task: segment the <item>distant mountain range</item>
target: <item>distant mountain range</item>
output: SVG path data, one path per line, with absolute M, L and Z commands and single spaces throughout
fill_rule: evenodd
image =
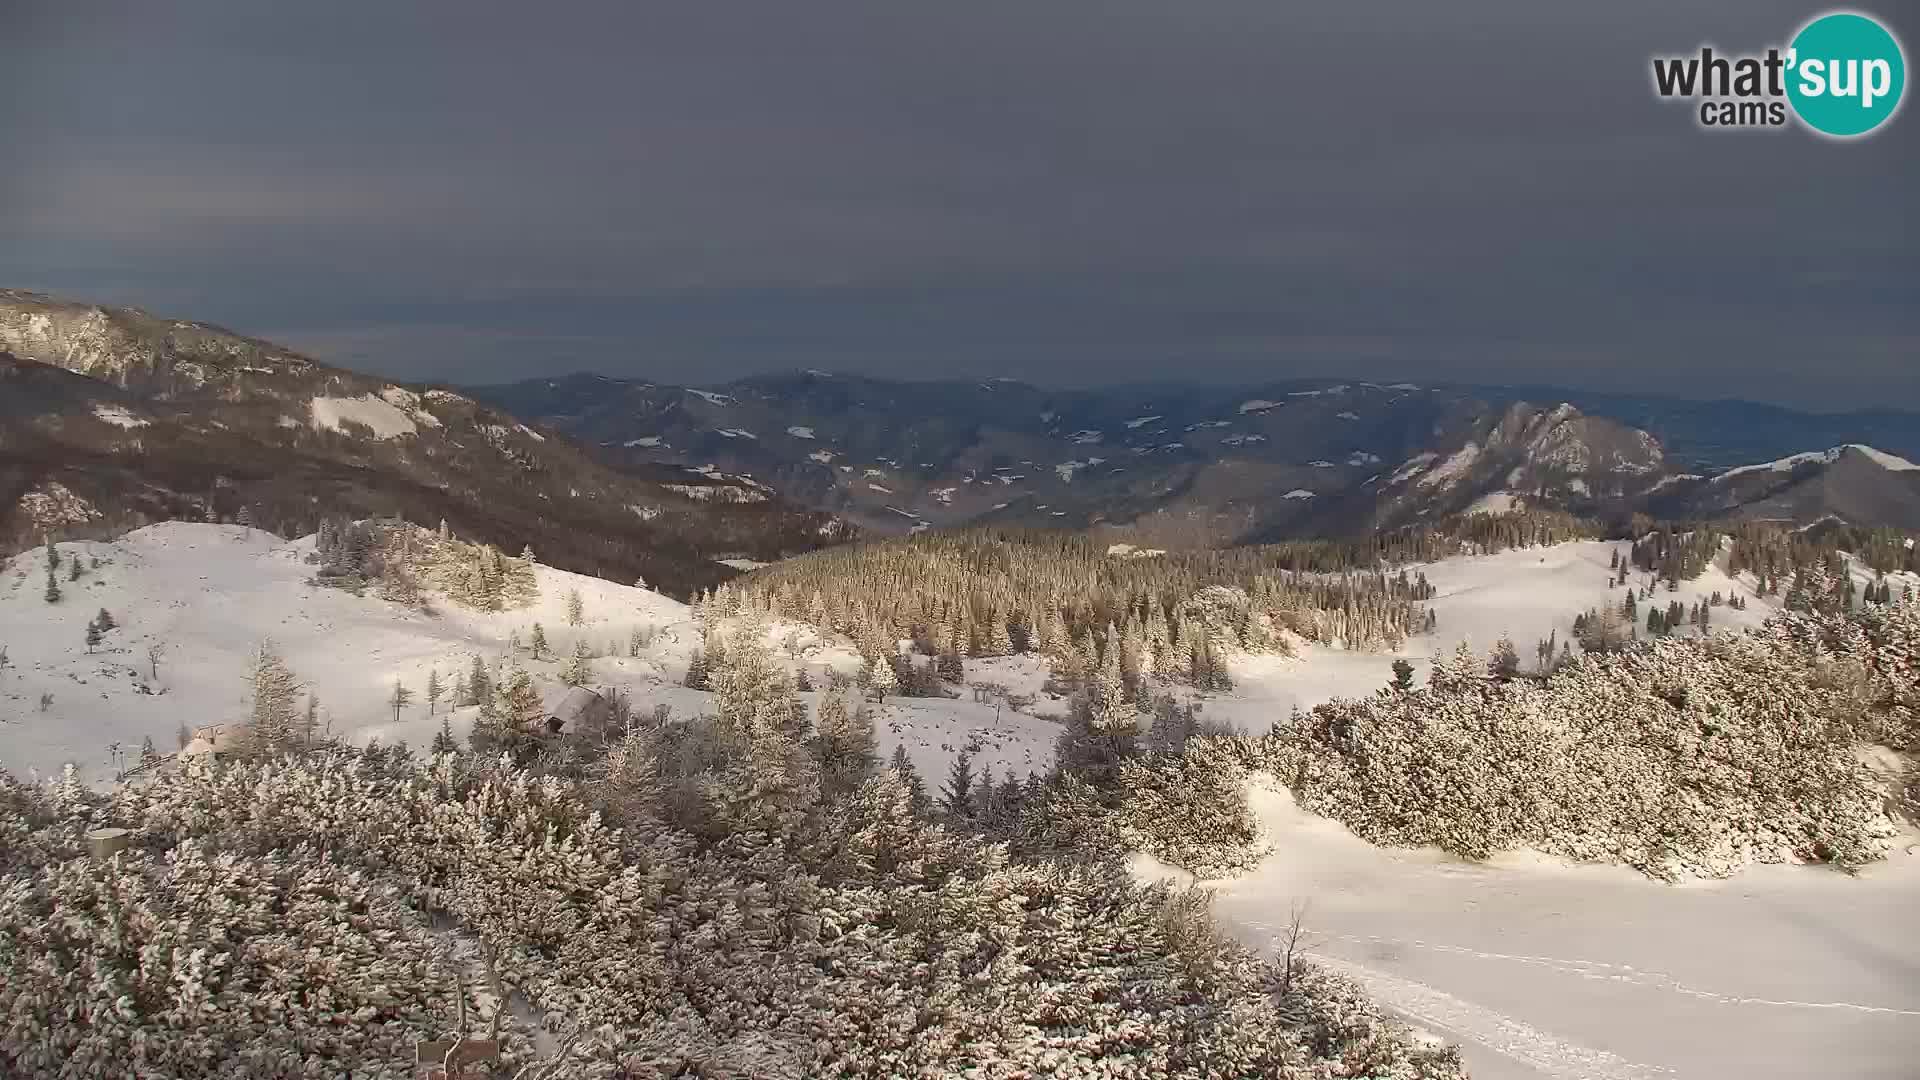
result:
M 577 439 L 622 468 L 669 465 L 749 476 L 792 499 L 888 532 L 978 522 L 1115 530 L 1148 544 L 1237 543 L 1398 525 L 1462 511 L 1541 505 L 1605 516 L 1643 510 L 1669 516 L 1843 517 L 1855 523 L 1920 528 L 1913 472 L 1900 452 L 1920 440 L 1920 416 L 1901 429 L 1885 414 L 1870 414 L 1854 429 L 1843 419 L 1735 403 L 1675 403 L 1656 399 L 1570 395 L 1652 421 L 1655 431 L 1578 407 L 1557 390 L 1519 397 L 1513 389 L 1297 379 L 1234 389 L 1165 385 L 1056 392 L 1009 380 L 912 382 L 810 371 L 693 388 L 585 374 L 466 389 L 469 394 Z M 1844 444 L 1724 482 L 1707 481 L 1719 461 L 1787 457 L 1808 449 L 1807 436 Z M 1871 430 L 1897 451 L 1843 449 Z
M 313 529 L 323 514 L 402 515 L 514 550 L 529 543 L 548 565 L 629 580 L 636 574 L 679 596 L 737 573 L 722 561 L 766 561 L 848 539 L 861 528 L 888 533 L 981 522 L 1101 531 L 1142 546 L 1218 545 L 1353 533 L 1473 511 L 1542 506 L 1601 516 L 1824 518 L 1920 530 L 1920 417 L 1885 412 L 1822 417 L 1765 406 L 1479 387 L 1295 379 L 1236 389 L 1176 385 L 1059 391 L 1008 380 L 898 381 L 807 370 L 694 388 L 584 374 L 468 388 L 410 385 L 325 365 L 280 346 L 203 324 L 0 289 L 0 555 L 47 536 L 105 536 L 157 520 L 248 520 L 288 536 Z
M 0 291 L 0 556 L 39 542 L 43 536 L 108 536 L 158 520 L 247 520 L 290 536 L 310 532 L 324 514 L 401 515 L 431 526 L 444 518 L 460 535 L 514 552 L 529 544 L 547 565 L 630 581 L 639 576 L 678 596 L 735 575 L 719 558 L 773 559 L 844 539 L 852 532 L 834 515 L 795 508 L 752 479 L 671 467 L 613 469 L 572 445 L 453 390 L 406 385 L 321 364 L 285 348 L 203 324 L 162 319 L 138 311 L 67 303 L 31 293 Z

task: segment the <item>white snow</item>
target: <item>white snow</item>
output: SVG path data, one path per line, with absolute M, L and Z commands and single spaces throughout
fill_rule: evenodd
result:
M 358 423 L 372 429 L 376 438 L 389 439 L 416 433 L 417 425 L 409 415 L 379 396 L 368 394 L 355 398 L 315 396 L 310 403 L 310 423 L 315 429 L 340 431 L 342 422 Z
M 830 464 L 834 459 L 836 455 L 833 451 L 825 449 L 820 449 L 812 452 L 807 455 L 809 459 L 822 464 Z
M 1271 949 L 1295 903 L 1304 903 L 1309 957 L 1361 981 L 1377 1001 L 1461 1045 L 1477 1080 L 1800 1080 L 1814 1077 L 1907 1080 L 1920 1049 L 1920 941 L 1912 932 L 1911 915 L 1920 899 L 1920 860 L 1908 855 L 1866 870 L 1858 879 L 1812 867 L 1758 866 L 1731 880 L 1673 888 L 1619 867 L 1574 866 L 1520 853 L 1474 865 L 1434 851 L 1375 849 L 1336 823 L 1302 811 L 1278 785 L 1254 784 L 1251 797 L 1271 854 L 1251 875 L 1215 884 L 1214 910 L 1248 945 Z M 1182 876 L 1140 858 L 1135 871 L 1145 877 Z
M 1589 608 L 1621 602 L 1626 586 L 1612 586 L 1609 554 L 1627 555 L 1626 542 L 1581 541 L 1538 548 L 1509 550 L 1489 555 L 1466 556 L 1406 567 L 1410 578 L 1424 572 L 1437 594 L 1425 603 L 1436 613 L 1436 633 L 1411 637 L 1396 654 L 1351 651 L 1325 645 L 1304 645 L 1300 658 L 1240 654 L 1230 660 L 1236 685 L 1230 693 L 1207 696 L 1207 715 L 1261 734 L 1297 706 L 1306 709 L 1337 697 L 1363 696 L 1388 684 L 1394 659 L 1407 659 L 1423 681 L 1434 656 L 1450 653 L 1460 640 L 1485 656 L 1503 634 L 1511 638 L 1527 667 L 1533 664 L 1533 645 L 1553 633 L 1563 642 L 1572 639 L 1572 619 Z M 1670 593 L 1662 586 L 1646 604 L 1665 605 L 1674 599 L 1690 606 L 1718 591 L 1724 599 L 1738 592 L 1750 606 L 1743 612 L 1724 605 L 1711 609 L 1714 630 L 1756 628 L 1774 611 L 1770 600 L 1753 595 L 1751 574 L 1734 581 L 1719 563 Z M 1628 580 L 1637 588 L 1646 577 L 1635 569 Z
M 71 760 L 92 780 L 107 778 L 107 744 L 118 740 L 135 761 L 143 736 L 167 754 L 177 749 L 175 729 L 235 723 L 246 716 L 248 658 L 261 641 L 270 638 L 294 672 L 316 692 L 335 733 L 427 744 L 439 726 L 420 703 L 396 723 L 383 701 L 397 676 L 420 697 L 428 670 L 438 670 L 445 686 L 468 669 L 476 652 L 490 663 L 505 654 L 508 635 L 541 620 L 556 651 L 564 654 L 583 633 L 605 651 L 618 638 L 622 658 L 628 630 L 643 623 L 678 628 L 679 643 L 663 641 L 650 660 L 596 660 L 606 674 L 679 676 L 685 656 L 699 640 L 683 605 L 654 593 L 542 567 L 538 571 L 542 599 L 530 610 L 482 614 L 440 601 L 432 615 L 376 599 L 309 585 L 311 540 L 288 543 L 267 533 L 235 526 L 168 523 L 141 529 L 113 542 L 61 544 L 63 557 L 98 556 L 103 565 L 77 582 L 63 581 L 63 602 L 47 605 L 41 595 L 45 553 L 37 549 L 15 557 L 0 568 L 0 642 L 7 644 L 10 664 L 0 682 L 0 767 L 16 774 L 54 775 Z M 84 627 L 104 606 L 119 624 L 92 655 L 84 647 Z M 590 622 L 578 630 L 567 627 L 563 600 L 570 589 L 580 590 Z M 157 679 L 150 679 L 146 648 L 162 643 Z M 541 675 L 558 672 L 521 654 L 522 663 Z M 54 695 L 48 711 L 37 711 L 42 692 Z M 463 737 L 470 715 L 454 727 Z
M 717 434 L 730 439 L 739 438 L 744 438 L 757 441 L 757 435 L 747 429 L 733 428 L 716 429 Z
M 97 419 L 127 429 L 133 429 L 149 426 L 149 421 L 135 416 L 124 407 L 108 405 L 94 405 L 93 412 Z
M 1267 441 L 1267 437 L 1262 434 L 1254 433 L 1252 434 L 1236 434 L 1226 437 L 1221 440 L 1224 445 L 1238 446 Z
M 1071 442 L 1081 445 L 1097 444 L 1103 440 L 1103 432 L 1096 430 L 1089 429 L 1074 432 L 1068 437 Z
M 1265 399 L 1255 398 L 1241 403 L 1237 409 L 1242 414 L 1266 411 L 1278 407 L 1284 403 Z
M 1104 463 L 1105 459 L 1098 457 L 1091 457 L 1083 461 L 1077 460 L 1065 462 L 1054 466 L 1054 470 L 1062 482 L 1071 484 L 1075 471 Z
M 1362 451 L 1356 451 L 1347 458 L 1347 463 L 1352 466 L 1361 467 L 1380 463 L 1381 459 L 1378 455 Z
M 582 638 L 603 654 L 592 662 L 597 686 L 626 688 L 639 712 L 666 703 L 681 717 L 708 710 L 711 695 L 679 685 L 702 633 L 684 605 L 650 591 L 539 566 L 540 599 L 530 609 L 482 614 L 435 597 L 430 613 L 310 584 L 312 539 L 291 542 L 238 526 L 170 523 L 146 527 L 113 542 L 61 544 L 62 556 L 99 556 L 103 565 L 77 582 L 62 581 L 65 599 L 52 606 L 43 601 L 44 553 L 37 548 L 0 564 L 0 640 L 8 649 L 8 666 L 0 675 L 0 767 L 19 777 L 56 775 L 70 761 L 88 783 L 111 781 L 107 744 L 118 741 L 135 762 L 143 736 L 168 755 L 177 749 L 176 728 L 233 724 L 246 716 L 249 657 L 269 637 L 297 677 L 320 697 L 322 721 L 353 742 L 403 740 L 423 750 L 438 730 L 447 702 L 430 718 L 421 694 L 429 669 L 449 688 L 477 654 L 491 666 L 507 655 L 510 634 L 524 641 L 539 620 L 555 655 L 565 657 Z M 875 710 L 882 760 L 903 743 L 929 786 L 937 788 L 958 752 L 977 741 L 976 769 L 1044 772 L 1061 728 L 1043 714 L 1064 712 L 1065 704 L 1039 694 L 1045 665 L 1030 656 L 967 661 L 968 681 L 1034 698 L 1021 708 L 963 700 L 890 698 Z M 822 686 L 828 671 L 855 672 L 860 660 L 845 640 L 775 619 L 765 629 L 783 664 L 806 668 Z M 83 628 L 105 606 L 119 623 L 93 655 L 86 652 Z M 560 660 L 533 660 L 523 648 L 516 657 L 544 692 L 557 684 Z M 397 724 L 386 700 L 397 677 L 416 694 Z M 565 618 L 566 594 L 574 589 L 582 595 L 586 625 L 571 628 Z M 638 659 L 626 657 L 629 632 L 651 626 L 655 638 Z M 148 680 L 146 646 L 164 642 L 157 680 Z M 464 742 L 475 709 L 453 712 L 453 734 Z M 48 711 L 37 710 L 42 692 L 54 694 Z M 727 565 L 752 569 L 753 560 L 729 559 Z M 817 705 L 820 691 L 798 695 Z
M 1292 500 L 1315 498 L 1316 493 L 1306 489 L 1293 489 L 1286 493 L 1282 498 Z
M 711 404 L 717 406 L 728 406 L 736 403 L 737 399 L 730 395 L 697 389 L 687 388 L 686 392 L 702 398 Z
M 1415 456 L 1403 464 L 1388 480 L 1389 485 L 1400 483 L 1417 475 L 1423 471 L 1439 456 L 1429 451 Z
M 1149 423 L 1163 419 L 1161 415 L 1156 414 L 1134 418 L 1125 422 L 1125 426 L 1130 429 L 1137 429 Z
M 1498 514 L 1511 512 L 1521 507 L 1522 503 L 1519 497 L 1509 491 L 1495 491 L 1482 496 L 1467 508 L 1467 514 L 1483 513 Z
M 816 438 L 813 427 L 796 425 L 794 426 L 789 426 L 786 430 L 789 436 L 802 439 L 812 440 Z
M 871 490 L 885 494 L 893 494 L 892 490 L 881 485 L 869 482 L 867 485 Z
M 545 437 L 523 424 L 516 424 L 514 429 L 538 442 L 546 441 Z
M 722 558 L 713 561 L 739 570 L 749 571 L 770 565 L 773 563 L 743 558 Z
M 1108 557 L 1141 558 L 1160 556 L 1166 554 L 1165 549 L 1151 548 L 1143 548 L 1127 543 L 1115 543 L 1110 545 L 1106 552 Z
M 1729 469 L 1714 477 L 1715 481 L 1738 475 L 1761 471 L 1789 472 L 1800 465 L 1810 463 L 1833 463 L 1848 449 L 1857 451 L 1884 468 L 1894 471 L 1920 470 L 1920 465 L 1870 446 L 1854 443 L 1833 447 L 1825 450 L 1799 453 L 1768 462 Z
M 1418 482 L 1421 487 L 1430 487 L 1451 482 L 1466 473 L 1478 459 L 1481 451 L 1476 443 L 1470 441 L 1445 461 L 1422 476 Z
M 661 436 L 647 436 L 625 441 L 622 445 L 629 448 L 643 447 L 650 448 L 663 446 L 664 444 Z
M 388 386 L 381 391 L 379 397 L 403 411 L 412 411 L 419 408 L 421 403 L 420 395 L 414 392 L 398 386 Z
M 1920 470 L 1920 465 L 1908 460 L 1863 444 L 1850 444 L 1851 448 L 1857 450 L 1884 468 L 1893 471 L 1911 471 Z
M 1647 493 L 1657 491 L 1678 483 L 1686 481 L 1702 479 L 1701 474 L 1682 473 L 1663 478 L 1647 489 Z
M 1336 418 L 1352 421 L 1356 421 L 1360 418 L 1357 414 L 1350 411 L 1343 411 L 1336 414 Z

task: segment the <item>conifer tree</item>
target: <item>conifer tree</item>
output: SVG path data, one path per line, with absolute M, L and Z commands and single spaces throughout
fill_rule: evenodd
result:
M 398 724 L 403 709 L 411 703 L 413 691 L 405 686 L 397 677 L 388 699 L 388 705 L 393 709 L 394 721 Z
M 907 753 L 904 744 L 896 745 L 889 767 L 905 779 L 909 792 L 910 804 L 916 814 L 924 814 L 930 809 L 931 801 L 920 778 Z
M 451 733 L 450 722 L 450 713 L 441 717 L 442 723 L 439 731 L 435 734 L 431 746 L 432 753 L 436 755 L 452 754 L 458 752 L 458 745 Z
M 438 680 L 437 670 L 430 670 L 425 686 L 424 696 L 428 704 L 428 711 L 430 718 L 435 712 L 438 702 L 444 691 Z
M 891 658 L 884 656 L 863 666 L 862 670 L 865 677 L 864 684 L 877 699 L 883 699 L 889 694 L 896 692 L 899 687 L 899 680 Z
M 250 750 L 261 753 L 278 753 L 288 748 L 294 732 L 296 679 L 269 641 L 264 641 L 256 649 L 250 681 L 252 702 L 249 715 L 247 743 Z
M 975 778 L 972 766 L 972 752 L 964 750 L 955 757 L 947 780 L 940 791 L 940 808 L 950 816 L 970 819 L 974 816 Z
M 570 626 L 580 626 L 583 622 L 583 601 L 581 595 L 576 588 L 568 592 L 565 602 L 566 606 L 566 617 Z
M 576 642 L 570 659 L 561 672 L 561 681 L 566 685 L 576 687 L 586 685 L 592 681 L 593 674 L 589 647 L 584 639 Z
M 548 642 L 542 624 L 536 621 L 532 627 L 530 639 L 530 647 L 533 658 L 537 660 L 544 658 L 544 654 L 548 648 Z
M 1488 665 L 1488 674 L 1502 681 L 1510 681 L 1519 674 L 1520 662 L 1515 645 L 1508 635 L 1503 634 L 1498 640 L 1489 658 Z
M 998 612 L 989 612 L 986 628 L 985 649 L 988 655 L 999 656 L 1009 655 L 1014 651 L 1006 619 Z
M 466 682 L 466 692 L 463 698 L 463 705 L 478 706 L 490 701 L 492 696 L 490 679 L 485 663 L 479 655 L 475 654 L 472 659 L 470 672 Z

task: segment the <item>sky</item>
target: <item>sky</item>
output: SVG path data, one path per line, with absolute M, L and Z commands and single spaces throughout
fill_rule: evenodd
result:
M 486 382 L 579 370 L 703 385 L 750 373 L 811 367 L 911 377 L 1010 376 L 1055 387 L 1172 379 L 1227 383 L 1314 376 L 1537 384 L 1760 400 L 1822 410 L 1920 405 L 1920 114 L 1910 104 L 1874 137 L 1838 143 L 1801 130 L 1703 132 L 1690 105 L 1654 98 L 1651 56 L 1778 46 L 1822 7 L 1801 3 L 1634 0 L 1582 5 L 1499 0 L 1282 3 L 1277 0 L 966 0 L 692 0 L 259 3 L 255 0 L 0 0 L 0 284 L 217 323 L 393 378 Z M 1865 6 L 1919 54 L 1920 0 Z

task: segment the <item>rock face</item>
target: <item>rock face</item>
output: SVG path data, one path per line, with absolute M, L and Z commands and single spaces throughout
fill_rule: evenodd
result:
M 710 468 L 615 469 L 505 413 L 450 389 L 403 385 L 316 362 L 284 348 L 202 324 L 163 320 L 139 311 L 68 303 L 35 294 L 0 291 L 0 554 L 37 543 L 45 536 L 102 536 L 159 520 L 244 520 L 291 536 L 313 530 L 322 515 L 402 516 L 430 525 L 444 519 L 464 536 L 515 551 L 530 544 L 549 565 L 631 579 L 640 575 L 678 594 L 715 584 L 738 571 L 712 561 L 717 556 L 773 559 L 847 538 L 853 532 L 832 515 L 795 508 L 755 481 Z

